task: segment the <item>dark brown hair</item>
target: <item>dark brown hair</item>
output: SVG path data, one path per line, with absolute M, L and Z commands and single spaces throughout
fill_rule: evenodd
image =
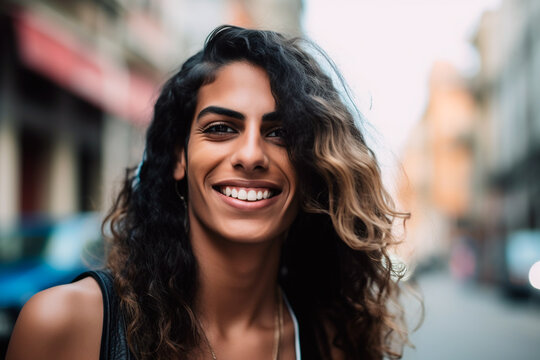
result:
M 186 358 L 201 341 L 192 308 L 197 287 L 197 265 L 185 228 L 185 209 L 176 195 L 175 187 L 187 197 L 186 180 L 175 184 L 173 173 L 179 150 L 186 146 L 199 88 L 214 79 L 216 71 L 224 65 L 236 61 L 247 61 L 264 69 L 267 73 L 283 125 L 288 153 L 299 175 L 302 207 L 290 230 L 282 252 L 279 282 L 297 313 L 303 331 L 311 332 L 316 342 L 313 352 L 322 358 L 330 358 L 330 347 L 339 347 L 349 359 L 380 359 L 384 356 L 398 358 L 407 339 L 400 306 L 392 307 L 398 301 L 400 273 L 388 255 L 388 247 L 396 243 L 391 230 L 396 218 L 405 219 L 407 215 L 396 211 L 382 184 L 376 158 L 365 142 L 353 112 L 347 107 L 333 82 L 310 53 L 315 47 L 300 39 L 287 39 L 278 33 L 225 26 L 215 29 L 206 41 L 204 49 L 186 61 L 181 70 L 166 82 L 155 105 L 153 119 L 147 133 L 145 159 L 137 174 L 128 169 L 124 186 L 106 220 L 112 233 L 108 265 L 115 277 L 117 289 L 126 318 L 128 339 L 132 352 L 140 359 Z

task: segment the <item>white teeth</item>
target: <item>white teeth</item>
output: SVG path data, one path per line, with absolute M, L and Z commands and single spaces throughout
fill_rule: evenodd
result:
M 257 200 L 257 196 L 255 191 L 254 190 L 250 190 L 247 194 L 247 200 L 250 201 L 255 201 Z
M 257 191 L 255 190 L 249 190 L 241 188 L 242 189 L 232 188 L 228 186 L 221 189 L 221 193 L 226 196 L 239 199 L 239 200 L 250 201 L 256 201 L 270 198 L 272 195 L 272 191 L 266 190 L 262 191 L 262 190 Z
M 246 190 L 242 189 L 241 188 L 238 192 L 238 199 L 242 200 L 246 200 L 247 198 L 247 194 Z

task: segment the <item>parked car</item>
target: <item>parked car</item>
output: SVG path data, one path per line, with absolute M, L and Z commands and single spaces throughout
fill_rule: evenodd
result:
M 58 222 L 50 226 L 40 226 L 40 235 L 45 235 L 44 244 L 36 247 L 41 248 L 41 253 L 37 254 L 26 255 L 19 259 L 0 265 L 0 356 L 4 354 L 14 324 L 20 310 L 29 298 L 38 292 L 52 286 L 68 283 L 80 273 L 89 268 L 99 267 L 103 257 L 103 244 L 100 231 L 101 217 L 99 213 L 81 213 Z M 23 235 L 27 235 L 29 231 L 21 231 Z

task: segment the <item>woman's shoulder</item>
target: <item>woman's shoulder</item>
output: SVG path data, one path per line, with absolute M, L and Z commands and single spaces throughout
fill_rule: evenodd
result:
M 7 360 L 30 359 L 99 359 L 103 316 L 103 302 L 100 287 L 92 277 L 86 277 L 73 283 L 54 287 L 40 292 L 35 295 L 26 303 L 21 312 L 14 329 L 8 349 Z

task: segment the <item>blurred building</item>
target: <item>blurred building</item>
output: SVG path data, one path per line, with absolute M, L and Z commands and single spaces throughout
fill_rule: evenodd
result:
M 301 0 L 221 0 L 151 0 L 73 1 L 44 0 L 40 1 L 4 1 L 0 6 L 1 67 L 0 100 L 0 233 L 6 233 L 19 226 L 26 219 L 41 217 L 55 219 L 82 211 L 107 209 L 126 167 L 138 164 L 142 152 L 144 131 L 151 118 L 153 102 L 158 94 L 160 85 L 188 56 L 200 49 L 206 36 L 215 26 L 225 23 L 278 30 L 294 35 L 300 35 Z M 0 242 L 0 259 L 21 255 L 22 244 L 8 240 Z
M 474 100 L 464 80 L 453 66 L 447 63 L 440 62 L 433 65 L 429 85 L 429 97 L 427 106 L 423 116 L 411 133 L 404 151 L 403 162 L 405 177 L 400 181 L 398 198 L 402 207 L 411 212 L 411 218 L 407 224 L 406 240 L 402 249 L 402 255 L 412 263 L 422 263 L 434 257 L 446 257 L 449 250 L 451 240 L 463 236 L 457 231 L 465 225 L 470 199 L 470 183 L 472 160 L 470 141 L 474 118 Z
M 474 141 L 475 159 L 473 183 L 474 193 L 472 216 L 480 231 L 479 241 L 484 245 L 481 257 L 483 278 L 499 280 L 506 266 L 505 258 L 508 236 L 518 231 L 540 229 L 540 130 L 540 2 L 533 0 L 505 0 L 497 11 L 485 12 L 473 42 L 480 53 L 481 69 L 472 83 L 475 90 L 479 112 Z
M 474 77 L 464 81 L 449 65 L 438 64 L 434 66 L 430 86 L 430 99 L 424 115 L 411 136 L 403 160 L 408 178 L 401 183 L 400 199 L 406 209 L 413 212 L 408 227 L 406 247 L 409 257 L 420 262 L 432 257 L 448 257 L 451 268 L 457 276 L 475 276 L 484 281 L 500 282 L 509 286 L 519 285 L 524 290 L 527 285 L 527 271 L 537 258 L 537 250 L 540 246 L 540 94 L 540 2 L 532 0 L 503 0 L 499 9 L 486 12 L 479 23 L 473 42 L 479 53 L 480 69 Z

